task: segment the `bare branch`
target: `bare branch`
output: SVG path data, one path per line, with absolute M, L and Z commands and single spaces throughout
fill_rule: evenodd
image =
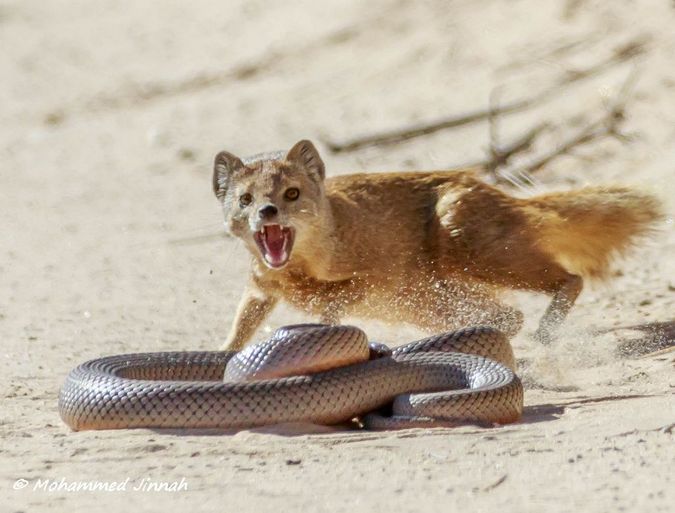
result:
M 620 126 L 625 118 L 626 103 L 637 77 L 635 68 L 623 83 L 613 102 L 609 105 L 607 110 L 602 117 L 588 124 L 578 132 L 553 150 L 519 170 L 523 173 L 532 173 L 542 168 L 558 157 L 568 153 L 574 148 L 606 136 L 610 136 L 625 142 L 631 137 L 620 131 Z
M 502 147 L 499 142 L 498 119 L 497 113 L 498 109 L 497 97 L 500 91 L 496 87 L 490 95 L 490 110 L 488 119 L 490 143 L 488 153 L 489 159 L 474 163 L 469 167 L 482 167 L 492 183 L 500 183 L 522 188 L 533 185 L 529 176 L 522 173 L 518 174 L 496 170 L 507 165 L 509 160 L 516 154 L 529 150 L 537 136 L 549 127 L 549 122 L 542 122 L 508 145 Z
M 632 59 L 644 52 L 647 42 L 646 37 L 642 36 L 629 41 L 616 49 L 611 56 L 585 69 L 568 71 L 556 80 L 553 85 L 524 100 L 516 101 L 500 108 L 490 107 L 439 119 L 434 121 L 420 123 L 369 135 L 356 137 L 339 143 L 325 138 L 321 140 L 331 152 L 336 153 L 355 151 L 366 147 L 391 145 L 418 137 L 431 134 L 441 130 L 464 126 L 489 119 L 494 116 L 512 113 L 527 109 L 547 100 L 551 97 L 558 95 L 561 87 L 569 86 L 583 80 L 598 74 L 616 65 Z
M 453 128 L 470 124 L 486 119 L 490 114 L 489 108 L 443 118 L 436 121 L 409 126 L 368 136 L 358 137 L 342 142 L 333 142 L 329 140 L 323 140 L 324 144 L 334 153 L 353 151 L 366 147 L 382 145 L 389 145 L 436 132 L 443 129 Z M 522 110 L 532 105 L 533 100 L 523 100 L 508 105 L 499 109 L 495 114 L 504 114 Z

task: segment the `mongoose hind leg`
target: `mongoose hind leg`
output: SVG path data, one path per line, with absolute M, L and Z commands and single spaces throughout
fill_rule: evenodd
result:
M 557 330 L 568 314 L 582 290 L 583 286 L 583 282 L 582 277 L 568 273 L 568 277 L 562 282 L 554 293 L 552 300 L 541 319 L 538 327 L 534 335 L 535 339 L 544 344 L 549 344 L 554 340 Z
M 509 278 L 502 283 L 510 287 L 546 293 L 552 295 L 552 299 L 546 311 L 540 320 L 539 325 L 534 335 L 535 339 L 545 344 L 552 342 L 556 336 L 556 332 L 573 306 L 583 287 L 583 281 L 581 277 L 569 272 L 547 255 L 540 253 L 531 252 L 521 265 L 506 270 L 500 274 Z

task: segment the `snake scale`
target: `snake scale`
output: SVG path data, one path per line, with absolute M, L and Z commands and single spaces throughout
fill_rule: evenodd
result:
M 225 351 L 140 353 L 105 357 L 83 363 L 70 372 L 59 394 L 59 412 L 64 422 L 74 430 L 137 428 L 246 428 L 288 422 L 309 422 L 321 424 L 337 424 L 359 417 L 368 428 L 383 429 L 427 425 L 455 425 L 459 423 L 509 423 L 520 419 L 523 406 L 523 386 L 513 371 L 515 365 L 511 345 L 501 332 L 489 327 L 474 327 L 434 336 L 390 350 L 368 346 L 365 336 L 358 328 L 346 326 L 300 325 L 280 329 L 269 341 L 250 347 L 239 353 Z M 340 367 L 326 369 L 330 364 L 318 364 L 318 371 L 311 371 L 300 362 L 298 369 L 264 370 L 267 361 L 301 359 L 320 345 L 338 356 L 346 345 L 358 345 L 360 355 L 344 357 Z M 290 343 L 290 356 L 280 347 L 298 334 L 301 340 Z M 388 415 L 382 414 L 382 408 L 389 408 Z

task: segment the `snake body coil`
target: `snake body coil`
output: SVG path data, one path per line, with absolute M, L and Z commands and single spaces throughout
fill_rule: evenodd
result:
M 59 411 L 64 422 L 74 430 L 134 428 L 244 428 L 287 422 L 340 423 L 372 412 L 393 402 L 394 417 L 389 419 L 373 415 L 366 416 L 366 423 L 375 428 L 401 427 L 428 423 L 487 422 L 506 423 L 516 421 L 522 413 L 523 397 L 522 384 L 512 370 L 514 364 L 512 350 L 504 335 L 492 328 L 477 327 L 432 337 L 396 348 L 390 355 L 311 374 L 270 378 L 240 382 L 222 382 L 227 363 L 238 353 L 228 352 L 168 352 L 119 355 L 89 361 L 72 370 L 60 392 Z M 349 327 L 321 327 L 325 331 L 340 329 L 337 338 L 345 340 L 353 336 L 364 337 L 360 329 Z M 270 355 L 269 349 L 261 351 L 268 356 L 245 355 L 254 366 Z M 235 376 L 241 369 L 233 369 Z

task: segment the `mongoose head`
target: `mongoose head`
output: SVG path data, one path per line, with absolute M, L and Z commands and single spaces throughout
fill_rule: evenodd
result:
M 293 146 L 290 151 L 256 155 L 245 159 L 241 159 L 225 151 L 219 153 L 215 159 L 213 178 L 213 189 L 223 208 L 226 229 L 243 240 L 251 252 L 258 257 L 270 268 L 279 269 L 285 266 L 291 258 L 294 248 L 296 253 L 305 249 L 311 254 L 313 228 L 323 207 L 325 166 L 311 141 L 303 140 Z

